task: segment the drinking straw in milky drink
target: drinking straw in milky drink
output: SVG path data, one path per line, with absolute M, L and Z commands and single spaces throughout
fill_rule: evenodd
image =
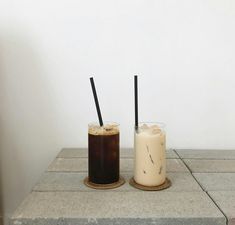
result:
M 135 105 L 135 129 L 138 130 L 138 77 L 136 74 L 134 77 L 134 89 Z
M 139 184 L 144 186 L 155 187 L 160 185 L 164 183 L 166 178 L 166 167 L 165 144 L 165 139 L 164 124 L 155 122 L 141 123 L 138 122 L 138 77 L 134 75 L 134 82 L 135 114 L 135 133 L 134 148 L 135 152 L 134 167 L 134 178 L 135 182 Z

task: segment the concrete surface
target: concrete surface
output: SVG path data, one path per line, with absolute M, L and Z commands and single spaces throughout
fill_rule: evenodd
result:
M 47 172 L 48 171 L 61 172 L 84 172 L 88 170 L 88 162 L 87 158 L 56 158 L 51 164 L 48 168 Z M 189 172 L 187 168 L 184 164 L 180 159 L 167 159 L 167 171 L 170 172 Z M 133 171 L 133 159 L 131 158 L 121 158 L 120 161 L 120 170 L 124 172 Z
M 43 175 L 39 181 L 32 190 L 37 191 L 96 191 L 96 190 L 86 187 L 83 183 L 84 178 L 87 176 L 87 173 L 82 172 L 80 173 L 76 173 L 72 172 L 68 173 L 52 172 L 48 172 L 43 174 Z M 168 173 L 168 178 L 172 181 L 172 186 L 164 191 L 168 192 L 171 191 L 203 191 L 198 184 L 193 178 L 190 173 Z M 124 173 L 120 175 L 122 175 L 127 182 L 122 186 L 113 190 L 114 192 L 121 191 L 141 191 L 130 186 L 128 182 L 133 175 L 130 173 Z
M 181 158 L 176 158 L 174 150 L 168 151 L 167 168 L 167 175 L 172 182 L 172 187 L 166 190 L 158 192 L 146 192 L 135 189 L 128 184 L 128 180 L 132 177 L 133 161 L 131 149 L 123 149 L 120 168 L 121 168 L 121 173 L 127 181 L 123 186 L 113 190 L 99 191 L 88 188 L 83 185 L 83 180 L 87 173 L 87 163 L 86 150 L 70 149 L 63 149 L 56 158 L 50 165 L 39 181 L 34 187 L 32 192 L 18 208 L 11 219 L 11 225 L 92 225 L 96 224 L 101 225 L 147 225 L 151 224 L 162 225 L 226 225 L 226 219 L 230 225 L 235 225 L 235 162 L 232 158 L 235 153 L 231 151 L 231 158 L 229 152 L 225 151 L 224 157 L 221 151 L 210 152 L 206 150 L 198 153 L 188 152 L 184 150 L 177 151 Z
M 201 224 L 210 225 L 225 225 L 225 218 L 209 198 L 205 192 L 176 192 L 148 192 L 120 192 L 106 191 L 104 192 L 42 192 L 32 192 L 15 212 L 12 218 L 12 224 L 17 225 L 22 224 L 42 224 L 46 225 L 69 224 L 137 224 L 155 224 L 160 225 L 164 224 L 173 225 L 178 224 L 197 225 Z
M 193 174 L 204 190 L 209 191 L 235 191 L 235 173 L 193 173 Z
M 208 160 L 200 159 L 202 160 L 196 159 L 184 159 L 184 161 L 193 173 L 198 173 L 202 172 L 207 173 L 232 173 L 230 172 L 234 173 L 235 171 L 235 160 L 218 160 L 214 159 L 212 160 Z
M 235 159 L 235 151 L 233 150 L 176 150 L 180 157 L 184 159 L 229 159 Z
M 228 220 L 228 225 L 235 225 L 235 191 L 209 191 L 209 195 L 212 197 L 215 202 L 223 212 L 226 216 Z
M 85 148 L 66 148 L 62 149 L 60 153 L 59 153 L 57 157 L 60 158 L 83 158 L 88 156 L 88 150 Z M 133 158 L 134 153 L 132 148 L 121 148 L 120 151 L 120 157 L 123 158 Z M 170 149 L 166 151 L 166 157 L 174 159 L 175 158 L 179 158 L 177 154 L 171 149 Z

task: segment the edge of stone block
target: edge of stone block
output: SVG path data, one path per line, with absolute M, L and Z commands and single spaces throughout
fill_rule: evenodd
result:
M 117 218 L 113 219 L 107 218 L 96 218 L 90 219 L 90 221 L 86 219 L 80 219 L 80 221 L 77 220 L 73 218 L 60 218 L 59 220 L 49 219 L 43 219 L 45 224 L 70 224 L 68 223 L 74 224 L 81 225 L 89 223 L 102 224 L 118 225 L 119 224 L 131 224 L 129 223 L 138 224 L 154 224 L 158 225 L 162 224 L 173 225 L 192 224 L 196 225 L 207 224 L 221 225 L 225 225 L 226 223 L 225 219 L 222 217 L 215 218 L 211 217 L 207 217 L 209 218 L 163 218 L 159 219 L 151 218 L 144 219 L 146 218 Z M 15 225 L 21 223 L 25 224 L 29 224 L 34 223 L 35 225 L 39 225 L 42 223 L 36 220 L 29 219 L 13 220 L 15 219 L 11 220 L 10 225 Z

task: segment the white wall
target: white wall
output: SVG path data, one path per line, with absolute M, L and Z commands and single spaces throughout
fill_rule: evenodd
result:
M 122 131 L 121 142 L 122 146 L 132 146 L 134 116 L 133 111 L 133 74 L 139 74 L 140 104 L 140 121 L 164 121 L 168 126 L 168 147 L 177 148 L 205 148 L 228 149 L 235 148 L 235 140 L 234 136 L 235 124 L 234 114 L 235 80 L 235 3 L 231 0 L 180 0 L 176 1 L 154 0 L 106 0 L 93 1 L 65 0 L 42 0 L 38 1 L 22 0 L 1 0 L 0 5 L 0 142 L 1 175 L 4 217 L 9 216 L 22 199 L 28 192 L 61 147 L 80 146 L 87 146 L 87 123 L 97 119 L 88 77 L 94 75 L 104 120 L 120 121 Z

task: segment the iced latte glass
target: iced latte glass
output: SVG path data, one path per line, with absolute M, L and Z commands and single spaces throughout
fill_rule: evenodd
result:
M 89 181 L 96 184 L 110 184 L 119 181 L 119 125 L 115 123 L 110 123 L 106 122 L 102 127 L 98 124 L 94 123 L 89 124 L 88 129 L 88 171 Z
M 165 128 L 164 124 L 160 123 L 140 123 L 137 129 L 135 129 L 134 146 L 135 153 L 134 158 L 135 156 L 134 163 L 134 179 L 136 183 L 146 186 L 156 186 L 160 185 L 164 183 L 166 178 L 166 141 L 164 128 Z

